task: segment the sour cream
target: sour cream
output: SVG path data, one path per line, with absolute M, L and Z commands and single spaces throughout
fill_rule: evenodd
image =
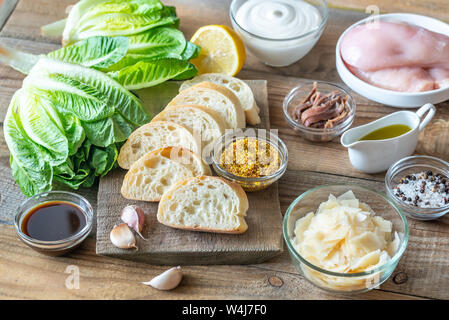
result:
M 255 55 L 269 65 L 278 66 L 288 65 L 302 58 L 313 46 L 321 35 L 323 28 L 319 28 L 322 24 L 327 8 L 324 1 L 322 6 L 316 6 L 301 0 L 249 0 L 242 3 L 242 1 L 234 0 L 231 6 L 231 10 L 233 13 L 232 20 L 234 29 L 240 33 L 248 49 Z M 310 32 L 312 33 L 306 36 Z
M 298 0 L 249 0 L 242 5 L 238 10 L 235 18 L 242 28 L 251 33 L 258 36 L 270 39 L 288 39 L 297 37 L 317 28 L 320 24 L 322 20 L 320 12 L 312 5 L 306 2 Z

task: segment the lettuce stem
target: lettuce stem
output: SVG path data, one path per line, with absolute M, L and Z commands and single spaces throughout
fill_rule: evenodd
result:
M 63 19 L 46 25 L 41 27 L 41 34 L 44 36 L 53 37 L 57 37 L 62 36 L 66 23 L 67 19 Z
M 36 55 L 31 54 L 19 51 L 15 49 L 10 48 L 0 45 L 0 62 L 8 65 L 20 72 L 26 74 L 28 74 L 32 67 L 36 64 L 39 57 Z

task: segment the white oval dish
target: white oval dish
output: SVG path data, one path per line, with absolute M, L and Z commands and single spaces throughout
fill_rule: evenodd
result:
M 373 17 L 371 16 L 352 25 L 342 33 L 338 41 L 336 47 L 336 66 L 338 74 L 346 85 L 354 91 L 363 96 L 371 100 L 394 107 L 416 108 L 427 103 L 437 104 L 449 99 L 449 87 L 429 91 L 413 93 L 393 91 L 377 87 L 366 82 L 355 76 L 345 65 L 341 57 L 340 50 L 341 41 L 347 32 L 356 26 L 364 23 L 373 21 Z M 449 25 L 439 20 L 425 16 L 415 14 L 399 13 L 393 14 L 384 14 L 377 17 L 384 21 L 402 21 L 425 28 L 431 31 L 447 35 L 449 34 Z

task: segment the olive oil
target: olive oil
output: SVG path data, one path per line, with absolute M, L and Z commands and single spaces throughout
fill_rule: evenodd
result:
M 410 131 L 411 129 L 409 126 L 401 124 L 396 124 L 377 129 L 369 133 L 361 138 L 360 141 L 365 140 L 381 140 L 388 139 L 400 136 Z

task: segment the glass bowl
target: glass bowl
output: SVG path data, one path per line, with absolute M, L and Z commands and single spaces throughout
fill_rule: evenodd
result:
M 343 88 L 338 85 L 329 82 L 321 81 L 313 81 L 318 83 L 318 89 L 322 94 L 326 94 L 336 90 L 349 97 L 348 101 L 349 109 L 349 113 L 346 119 L 332 128 L 328 128 L 324 129 L 307 127 L 295 121 L 291 115 L 294 111 L 296 107 L 300 105 L 305 97 L 310 93 L 313 88 L 313 82 L 308 82 L 292 89 L 285 97 L 283 103 L 283 110 L 284 116 L 288 124 L 301 136 L 308 140 L 315 142 L 325 142 L 330 141 L 339 136 L 351 126 L 354 120 L 356 108 L 356 103 L 350 94 Z
M 40 253 L 52 256 L 59 256 L 67 253 L 75 248 L 84 241 L 86 237 L 90 234 L 92 228 L 93 210 L 89 202 L 83 197 L 74 193 L 63 191 L 50 191 L 38 194 L 24 201 L 19 207 L 14 221 L 16 232 L 21 240 L 30 247 Z M 86 220 L 86 226 L 77 233 L 68 238 L 55 241 L 44 241 L 32 238 L 23 232 L 22 228 L 22 224 L 28 213 L 37 206 L 51 201 L 59 201 L 68 203 L 76 206 L 84 213 Z
M 318 287 L 327 291 L 339 293 L 358 293 L 365 292 L 377 287 L 389 278 L 393 272 L 406 248 L 409 235 L 409 229 L 407 221 L 400 208 L 395 205 L 390 199 L 383 195 L 369 189 L 355 185 L 324 185 L 308 190 L 292 202 L 285 214 L 283 224 L 283 232 L 285 241 L 292 261 L 298 271 L 309 281 Z M 310 212 L 315 212 L 321 203 L 327 201 L 330 194 L 338 196 L 350 190 L 352 190 L 357 199 L 369 205 L 377 215 L 392 222 L 394 231 L 398 233 L 400 239 L 400 243 L 396 252 L 392 258 L 383 265 L 374 269 L 363 272 L 355 273 L 341 273 L 329 271 L 321 268 L 311 263 L 302 257 L 293 246 L 294 230 L 296 221 Z
M 244 131 L 240 130 L 235 130 L 224 134 L 215 144 L 212 153 L 212 164 L 215 171 L 218 175 L 226 179 L 234 182 L 240 184 L 245 191 L 258 191 L 266 188 L 279 179 L 286 171 L 288 160 L 288 151 L 286 146 L 278 136 L 272 132 L 264 129 L 253 129 L 251 128 Z M 250 137 L 267 142 L 278 151 L 280 158 L 280 165 L 277 171 L 269 175 L 265 176 L 251 178 L 238 176 L 229 172 L 220 165 L 220 158 L 225 148 L 237 140 Z
M 303 58 L 314 46 L 321 36 L 327 23 L 328 17 L 328 7 L 325 0 L 312 0 L 305 2 L 317 9 L 317 14 L 321 15 L 321 23 L 311 30 L 307 32 L 291 38 L 267 38 L 253 33 L 247 30 L 243 24 L 238 22 L 237 13 L 239 9 L 247 0 L 233 0 L 230 6 L 230 18 L 233 28 L 241 37 L 248 51 L 252 53 L 254 56 L 268 65 L 278 67 L 287 66 Z M 280 13 L 279 12 L 273 12 L 273 16 Z M 279 19 L 283 17 L 278 15 Z M 307 16 L 303 19 L 307 20 Z
M 429 156 L 420 155 L 416 156 L 412 156 L 401 159 L 392 165 L 387 172 L 385 178 L 385 183 L 387 195 L 392 198 L 396 205 L 400 207 L 408 217 L 420 220 L 430 220 L 437 219 L 449 212 L 449 204 L 438 208 L 421 208 L 410 205 L 403 202 L 394 195 L 394 187 L 399 183 L 401 179 L 408 175 L 425 171 L 432 170 L 434 174 L 440 173 L 449 178 L 449 163 L 440 159 Z

